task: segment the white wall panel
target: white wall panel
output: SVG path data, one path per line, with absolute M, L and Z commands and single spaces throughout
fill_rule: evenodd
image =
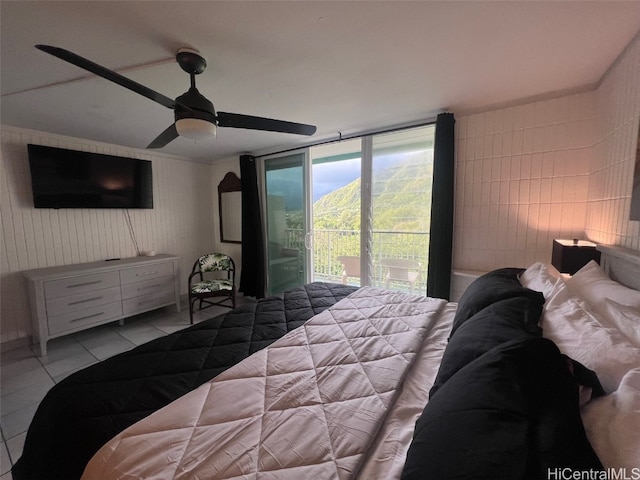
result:
M 2 254 L 0 268 L 0 314 L 1 342 L 27 337 L 30 332 L 29 308 L 25 283 L 20 271 L 35 268 L 135 256 L 136 250 L 125 217 L 125 210 L 73 209 L 33 209 L 26 144 L 30 143 L 138 158 L 153 161 L 154 209 L 128 210 L 140 252 L 154 250 L 158 253 L 172 253 L 181 256 L 181 291 L 186 294 L 186 280 L 194 259 L 199 255 L 214 248 L 214 223 L 217 219 L 217 211 L 213 205 L 212 167 L 157 153 L 3 126 L 1 130 L 0 195 L 0 212 L 2 220 Z
M 506 266 L 525 267 L 536 261 L 550 262 L 553 238 L 587 238 L 596 242 L 640 250 L 640 222 L 629 222 L 630 197 L 640 117 L 640 36 L 637 36 L 606 74 L 598 90 L 457 117 L 456 130 L 456 200 L 454 254 L 454 269 L 486 271 Z
M 525 266 L 537 260 L 549 261 L 553 237 L 584 237 L 590 153 L 593 142 L 585 132 L 592 132 L 590 126 L 594 119 L 594 93 L 590 92 L 459 117 L 456 132 L 456 180 L 456 207 L 454 269 L 486 271 L 504 266 Z
M 594 146 L 594 159 L 589 186 L 589 198 L 586 229 L 589 236 L 593 241 L 607 244 L 618 245 L 640 251 L 640 221 L 630 221 L 630 205 L 637 141 L 640 119 L 640 35 L 627 48 L 605 77 L 597 93 L 597 105 L 599 113 L 596 142 Z

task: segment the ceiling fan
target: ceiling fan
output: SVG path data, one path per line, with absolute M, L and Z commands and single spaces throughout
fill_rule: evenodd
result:
M 316 126 L 247 115 L 215 111 L 213 104 L 198 91 L 195 84 L 195 77 L 206 69 L 206 60 L 198 51 L 187 48 L 178 49 L 176 59 L 181 68 L 190 75 L 191 84 L 189 90 L 174 100 L 136 82 L 65 49 L 47 45 L 35 45 L 36 48 L 102 77 L 137 93 L 166 107 L 174 110 L 175 122 L 150 143 L 146 148 L 162 148 L 179 136 L 198 140 L 215 136 L 217 126 L 249 129 L 305 135 L 314 135 Z

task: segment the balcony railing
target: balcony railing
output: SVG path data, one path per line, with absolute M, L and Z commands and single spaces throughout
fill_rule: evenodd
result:
M 372 260 L 373 286 L 385 286 L 385 277 L 388 267 L 384 265 L 386 259 L 411 260 L 419 263 L 419 276 L 414 285 L 413 292 L 426 292 L 426 283 L 428 256 L 429 232 L 388 231 L 374 230 L 372 234 Z M 324 229 L 314 231 L 313 238 L 313 259 L 314 279 L 337 282 L 342 282 L 342 265 L 338 258 L 340 256 L 360 256 L 360 230 L 334 230 Z M 304 231 L 297 229 L 286 229 L 286 243 L 288 248 L 296 248 L 302 252 L 304 248 Z M 407 282 L 397 281 L 391 281 L 390 287 L 408 292 L 410 286 Z M 358 282 L 358 279 L 349 278 L 349 283 Z

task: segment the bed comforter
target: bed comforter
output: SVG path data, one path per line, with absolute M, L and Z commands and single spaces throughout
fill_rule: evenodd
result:
M 118 435 L 96 454 L 85 470 L 83 479 L 196 478 L 208 479 L 257 478 L 300 479 L 305 478 L 338 479 L 354 477 L 362 467 L 378 431 L 401 394 L 403 383 L 423 345 L 424 341 L 441 321 L 446 301 L 364 287 L 271 345 Z
M 549 339 L 543 338 L 538 319 L 545 300 L 541 293 L 523 287 L 518 280 L 521 269 L 500 269 L 478 279 L 456 305 L 440 300 L 367 287 L 361 288 L 279 340 L 129 428 L 104 445 L 87 465 L 83 480 L 151 478 L 253 479 L 348 478 L 385 479 L 544 478 L 566 465 L 573 471 L 601 471 L 602 465 L 590 445 L 580 416 L 578 388 L 582 384 L 604 393 L 594 373 L 565 357 Z
M 87 466 L 83 479 L 130 479 L 139 478 L 188 479 L 389 479 L 541 479 L 565 467 L 575 471 L 601 472 L 602 466 L 587 438 L 579 412 L 578 387 L 586 377 L 587 385 L 603 393 L 594 374 L 561 354 L 553 342 L 543 337 L 538 322 L 545 299 L 540 293 L 522 287 L 517 279 L 521 269 L 503 269 L 484 276 L 461 300 L 459 308 L 439 300 L 364 287 L 263 350 L 118 435 L 98 452 Z
M 22 456 L 12 470 L 14 480 L 39 479 L 60 479 L 69 480 L 80 478 L 88 461 L 103 444 L 126 428 L 201 385 L 255 352 L 267 346 L 354 291 L 356 287 L 317 282 L 243 306 L 170 335 L 157 339 L 73 374 L 52 388 L 40 405 L 28 431 Z

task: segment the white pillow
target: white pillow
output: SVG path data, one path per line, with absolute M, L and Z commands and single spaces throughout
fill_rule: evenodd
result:
M 596 313 L 592 312 L 586 304 L 570 293 L 565 283 L 557 282 L 544 307 L 541 323 L 544 337 L 551 339 L 563 353 L 595 371 L 603 387 L 608 394 L 615 391 L 626 373 L 635 368 L 640 368 L 640 349 L 631 344 L 624 335 L 616 329 L 606 327 L 606 322 L 600 319 Z
M 606 299 L 603 303 L 602 307 L 603 311 L 603 317 L 608 326 L 618 329 L 622 334 L 626 336 L 630 343 L 640 348 L 640 310 L 619 303 L 610 299 Z
M 609 278 L 599 265 L 595 261 L 591 261 L 565 282 L 569 289 L 573 294 L 585 300 L 595 311 L 609 320 L 614 321 L 608 318 L 605 300 L 612 300 L 619 304 L 634 308 L 638 312 L 640 312 L 640 291 L 634 290 L 623 285 Z
M 581 409 L 581 415 L 587 436 L 598 457 L 606 468 L 627 468 L 628 474 L 635 468 L 639 467 L 640 453 L 640 401 L 640 369 L 634 369 L 626 374 L 617 391 L 609 395 L 592 400 Z
M 519 278 L 521 284 L 526 288 L 543 293 L 545 300 L 550 296 L 554 288 L 554 286 L 558 280 L 563 281 L 559 272 L 552 266 L 540 262 L 536 262 L 524 271 Z

